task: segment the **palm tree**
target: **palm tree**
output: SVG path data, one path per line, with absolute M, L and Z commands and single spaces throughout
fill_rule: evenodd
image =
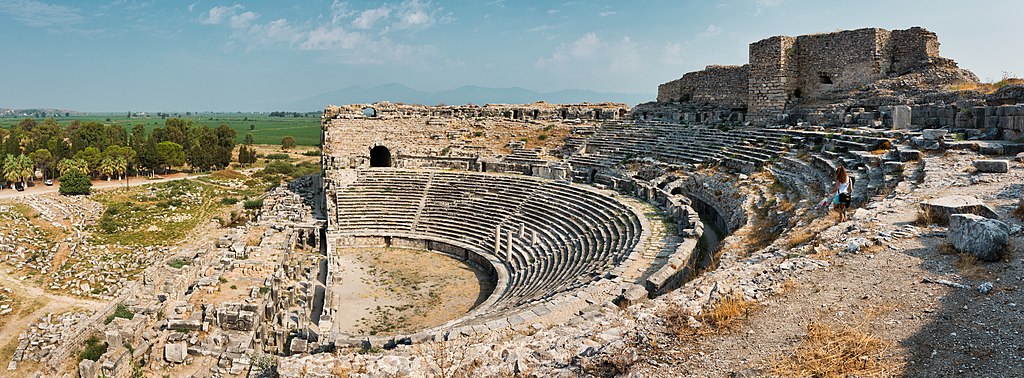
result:
M 3 165 L 4 179 L 10 182 L 20 182 L 24 185 L 27 180 L 34 174 L 33 165 L 30 159 L 23 154 L 16 156 L 8 154 Z
M 20 174 L 22 183 L 24 184 L 26 180 L 30 180 L 34 178 L 35 171 L 33 162 L 31 160 L 26 154 L 21 154 L 16 158 L 17 162 L 17 169 Z
M 123 156 L 117 156 L 113 161 L 113 168 L 115 173 L 119 178 L 119 180 L 126 174 L 127 170 L 127 159 Z
M 3 164 L 3 176 L 4 180 L 8 182 L 12 182 L 16 181 L 19 177 L 17 170 L 16 161 L 13 155 L 8 154 Z
M 114 158 L 107 157 L 102 160 L 99 165 L 98 170 L 101 175 L 105 175 L 109 182 L 111 178 L 115 171 L 114 162 Z
M 72 159 L 66 159 L 63 159 L 58 163 L 57 168 L 61 175 L 62 176 L 67 172 L 71 170 L 76 170 L 81 172 L 84 174 L 88 174 L 88 164 L 85 160 L 76 158 Z

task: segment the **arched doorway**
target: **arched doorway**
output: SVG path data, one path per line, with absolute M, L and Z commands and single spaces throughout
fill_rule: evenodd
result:
M 374 146 L 370 151 L 370 167 L 392 167 L 392 157 L 390 152 L 388 148 L 384 146 Z

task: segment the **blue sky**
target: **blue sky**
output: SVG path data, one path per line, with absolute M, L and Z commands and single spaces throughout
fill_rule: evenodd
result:
M 785 0 L 657 1 L 570 1 L 554 2 L 498 0 L 464 1 L 304 1 L 300 2 L 237 0 L 148 1 L 132 0 L 94 1 L 0 0 L 0 70 L 3 74 L 0 108 L 52 107 L 90 111 L 235 111 L 268 110 L 265 104 L 304 98 L 353 85 L 372 86 L 395 82 L 420 90 L 445 90 L 465 85 L 520 87 L 544 92 L 569 89 L 655 94 L 657 85 L 709 64 L 745 64 L 748 43 L 773 35 L 794 35 L 864 27 L 905 28 L 920 25 L 939 34 L 942 55 L 954 59 L 983 79 L 999 79 L 1004 71 L 1024 76 L 1024 50 L 1019 49 L 1024 23 L 1019 22 L 1024 2 L 894 1 L 834 2 Z

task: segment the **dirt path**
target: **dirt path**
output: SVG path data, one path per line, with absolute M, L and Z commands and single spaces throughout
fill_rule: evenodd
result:
M 25 197 L 25 196 L 58 192 L 59 188 L 59 181 L 55 181 L 53 186 L 46 186 L 39 182 L 35 186 L 27 188 L 25 191 L 19 191 L 9 188 L 0 189 L 0 199 L 15 199 Z M 162 179 L 152 180 L 142 177 L 133 178 L 129 179 L 129 186 L 146 185 L 156 183 L 178 180 L 192 177 L 185 173 L 174 173 L 176 174 L 162 175 Z M 125 187 L 125 180 L 113 180 L 109 181 L 103 180 L 94 180 L 92 183 L 92 189 L 105 189 L 121 187 Z
M 854 220 L 838 225 L 839 238 L 822 237 L 821 244 L 838 243 L 841 247 L 857 236 L 879 241 L 877 245 L 854 253 L 842 253 L 828 260 L 831 265 L 795 275 L 791 290 L 763 301 L 737 329 L 673 351 L 675 360 L 666 364 L 646 362 L 633 372 L 646 372 L 661 376 L 771 376 L 771 358 L 791 353 L 808 331 L 806 326 L 812 322 L 855 326 L 888 344 L 885 354 L 891 358 L 893 375 L 916 377 L 971 376 L 996 377 L 1015 376 L 1024 370 L 1024 292 L 1021 287 L 1024 282 L 1024 240 L 1019 233 L 1011 238 L 1010 258 L 989 264 L 964 258 L 947 248 L 946 227 L 914 225 L 921 200 L 954 194 L 971 195 L 983 200 L 1000 214 L 1000 220 L 1021 227 L 1022 221 L 1007 214 L 1014 208 L 1024 186 L 1024 166 L 1012 162 L 1009 174 L 971 174 L 971 160 L 979 158 L 971 153 L 956 152 L 948 156 L 927 158 L 927 176 L 922 184 L 908 187 L 861 210 Z M 984 295 L 976 289 L 984 282 L 994 283 L 995 289 Z M 945 280 L 967 286 L 963 289 L 924 281 Z
M 0 371 L 0 376 L 7 376 L 8 372 L 5 367 L 18 342 L 18 337 L 29 325 L 48 313 L 59 313 L 78 308 L 85 309 L 98 308 L 106 304 L 102 301 L 92 300 L 52 294 L 39 287 L 28 285 L 10 276 L 0 269 L 0 286 L 11 289 L 15 298 L 19 301 L 17 309 L 6 317 L 0 328 L 0 359 L 5 365 Z

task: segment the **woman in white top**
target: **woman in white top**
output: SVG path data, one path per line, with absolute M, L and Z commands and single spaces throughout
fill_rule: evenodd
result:
M 846 216 L 845 211 L 851 205 L 852 181 L 844 167 L 842 165 L 836 170 L 834 188 L 832 192 L 834 195 L 834 210 L 839 213 L 839 221 L 842 222 L 846 221 Z

